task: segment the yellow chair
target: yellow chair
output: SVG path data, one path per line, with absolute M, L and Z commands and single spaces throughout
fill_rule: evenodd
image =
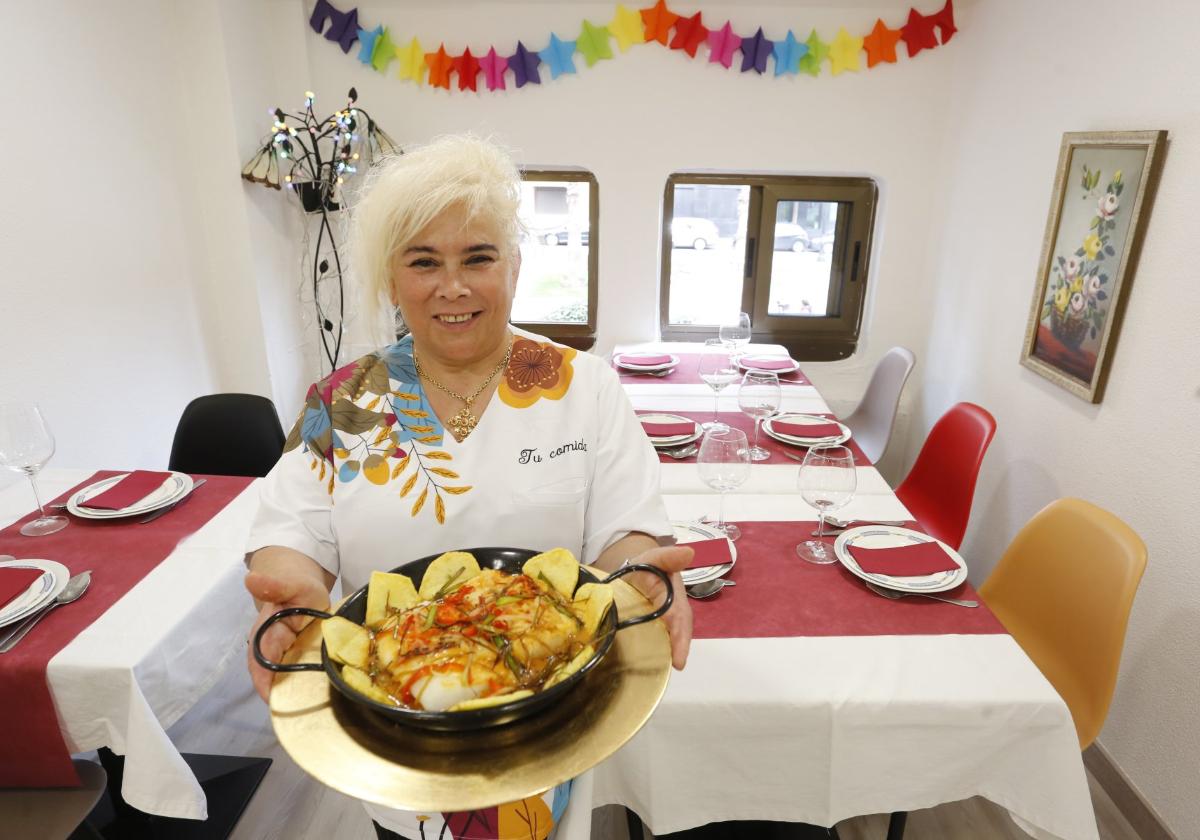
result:
M 1016 536 L 978 593 L 1067 703 L 1077 729 L 1081 750 L 1091 744 L 1100 732 L 1113 696 L 1130 609 L 1147 561 L 1146 547 L 1137 534 L 1116 516 L 1081 499 L 1057 499 L 1034 516 Z

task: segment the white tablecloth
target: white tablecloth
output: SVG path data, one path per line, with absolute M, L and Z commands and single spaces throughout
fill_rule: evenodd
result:
M 257 491 L 251 486 L 188 539 L 51 660 L 46 675 L 68 749 L 77 753 L 105 746 L 126 757 L 121 794 L 130 805 L 149 814 L 196 819 L 207 818 L 206 798 L 197 780 L 165 733 L 216 681 L 230 663 L 240 664 L 245 654 L 244 636 L 253 619 L 253 606 L 243 586 L 245 541 L 257 504 Z M 0 528 L 21 517 L 34 506 L 27 482 L 0 490 Z M 38 479 L 44 499 L 52 498 L 93 474 L 91 470 L 48 469 Z M 37 539 L 30 538 L 24 557 L 40 557 Z

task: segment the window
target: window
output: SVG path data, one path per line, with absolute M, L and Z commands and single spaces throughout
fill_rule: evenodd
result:
M 856 347 L 861 321 L 877 191 L 873 180 L 860 178 L 675 173 L 668 180 L 664 197 L 661 314 L 661 332 L 663 339 L 694 340 L 713 336 L 719 326 L 741 311 L 751 313 L 755 341 L 784 344 L 797 359 L 831 360 L 849 357 Z
M 522 264 L 512 311 L 512 323 L 572 346 L 585 349 L 594 342 L 598 266 L 597 249 L 598 189 L 595 177 L 589 172 L 579 169 L 528 169 L 524 171 L 519 215 L 524 228 L 521 245 Z

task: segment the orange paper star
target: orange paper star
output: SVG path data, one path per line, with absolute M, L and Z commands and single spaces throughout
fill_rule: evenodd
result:
M 867 65 L 869 69 L 882 62 L 893 63 L 897 62 L 896 46 L 902 35 L 901 31 L 888 28 L 881 19 L 877 19 L 875 26 L 869 35 L 863 39 L 863 46 L 867 53 Z
M 452 59 L 453 67 L 458 76 L 458 86 L 459 90 L 477 91 L 476 81 L 481 68 L 479 60 L 472 54 L 468 47 L 463 54 Z
M 647 42 L 654 40 L 667 47 L 670 30 L 680 17 L 668 9 L 664 0 L 659 0 L 654 7 L 639 10 L 645 27 L 645 38 Z
M 454 66 L 454 61 L 446 52 L 443 43 L 435 53 L 425 53 L 425 63 L 429 69 L 428 84 L 433 87 L 438 87 L 450 89 L 450 80 L 449 75 Z

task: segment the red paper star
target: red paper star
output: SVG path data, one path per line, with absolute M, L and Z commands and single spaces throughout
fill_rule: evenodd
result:
M 450 89 L 450 73 L 454 68 L 454 60 L 446 52 L 443 43 L 435 53 L 425 53 L 425 63 L 429 69 L 428 82 L 429 86 Z
M 897 59 L 896 52 L 896 45 L 902 36 L 901 30 L 894 30 L 887 27 L 881 19 L 877 19 L 876 25 L 868 36 L 863 39 L 863 46 L 867 53 L 867 65 L 869 69 L 882 62 L 895 63 Z
M 940 33 L 941 44 L 946 44 L 957 31 L 954 21 L 953 0 L 946 0 L 946 4 L 939 12 L 935 13 L 932 17 Z
M 908 57 L 913 57 L 923 49 L 937 47 L 938 45 L 934 31 L 934 18 L 930 16 L 925 16 L 910 8 L 910 12 L 907 23 L 901 28 L 902 38 L 906 43 Z
M 458 76 L 458 82 L 459 90 L 477 91 L 476 81 L 481 68 L 480 62 L 471 53 L 468 47 L 463 54 L 452 59 L 454 69 Z
M 693 17 L 678 19 L 675 25 L 675 35 L 670 44 L 670 48 L 674 50 L 683 50 L 691 57 L 695 58 L 698 47 L 707 40 L 709 31 L 701 21 L 701 13 L 697 12 Z
M 647 42 L 655 40 L 665 46 L 668 45 L 669 32 L 680 16 L 670 11 L 666 6 L 665 0 L 659 0 L 654 7 L 639 10 L 645 27 L 645 38 Z

